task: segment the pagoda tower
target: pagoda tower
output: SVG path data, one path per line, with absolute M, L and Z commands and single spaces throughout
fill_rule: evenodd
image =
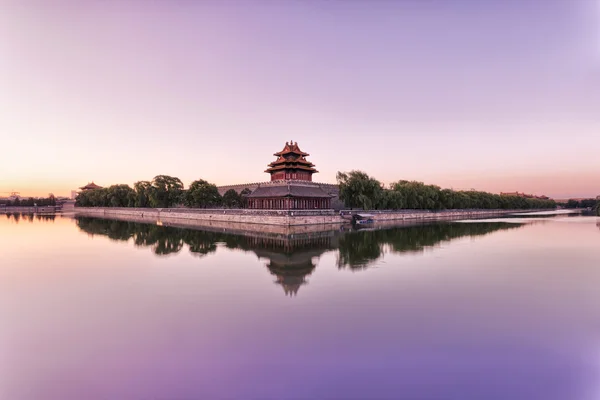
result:
M 284 149 L 274 154 L 278 158 L 273 162 L 269 164 L 269 168 L 265 171 L 271 175 L 270 182 L 261 183 L 249 194 L 245 198 L 245 207 L 253 209 L 297 210 L 318 209 L 331 209 L 331 199 L 335 196 L 323 189 L 322 184 L 312 182 L 312 174 L 318 173 L 313 164 L 305 158 L 310 155 L 300 150 L 297 143 L 292 142 L 286 142 Z
M 301 151 L 297 143 L 291 141 L 286 143 L 283 150 L 274 154 L 274 156 L 278 157 L 277 160 L 269 164 L 269 168 L 265 171 L 271 175 L 271 181 L 284 180 L 312 181 L 312 174 L 319 172 L 314 168 L 314 164 L 306 160 L 306 157 L 310 154 Z

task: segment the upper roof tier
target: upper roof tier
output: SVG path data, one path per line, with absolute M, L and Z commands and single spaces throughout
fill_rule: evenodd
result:
M 293 142 L 293 141 L 288 142 L 287 141 L 283 150 L 274 154 L 275 156 L 279 156 L 291 153 L 293 153 L 304 156 L 309 156 L 309 154 L 304 152 L 300 150 L 298 144 Z

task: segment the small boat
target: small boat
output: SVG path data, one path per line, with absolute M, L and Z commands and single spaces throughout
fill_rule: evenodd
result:
M 370 214 L 364 214 L 360 213 L 362 214 L 354 214 L 353 217 L 353 222 L 360 225 L 365 224 L 370 224 L 374 222 L 374 215 Z

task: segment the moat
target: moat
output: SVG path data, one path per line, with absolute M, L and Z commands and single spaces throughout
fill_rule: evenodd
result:
M 600 217 L 539 215 L 354 229 L 350 227 L 288 235 L 234 233 L 221 228 L 203 230 L 87 217 L 14 214 L 0 216 L 0 353 L 0 398 L 21 400 L 88 399 L 568 399 L 596 399 L 600 394 Z

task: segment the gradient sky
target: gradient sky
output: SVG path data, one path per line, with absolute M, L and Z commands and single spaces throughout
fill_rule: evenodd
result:
M 473 188 L 495 192 L 520 190 L 562 198 L 600 195 L 600 0 L 483 1 L 477 0 L 385 1 L 5 1 L 0 2 L 0 143 L 1 147 L 0 192 L 16 189 L 24 195 L 66 194 L 92 180 L 103 186 L 149 179 L 160 173 L 179 177 L 186 184 L 201 177 L 219 185 L 269 180 L 264 170 L 287 140 L 296 140 L 320 171 L 314 180 L 334 183 L 337 170 L 361 169 L 387 183 L 400 179 L 419 180 L 457 189 Z

